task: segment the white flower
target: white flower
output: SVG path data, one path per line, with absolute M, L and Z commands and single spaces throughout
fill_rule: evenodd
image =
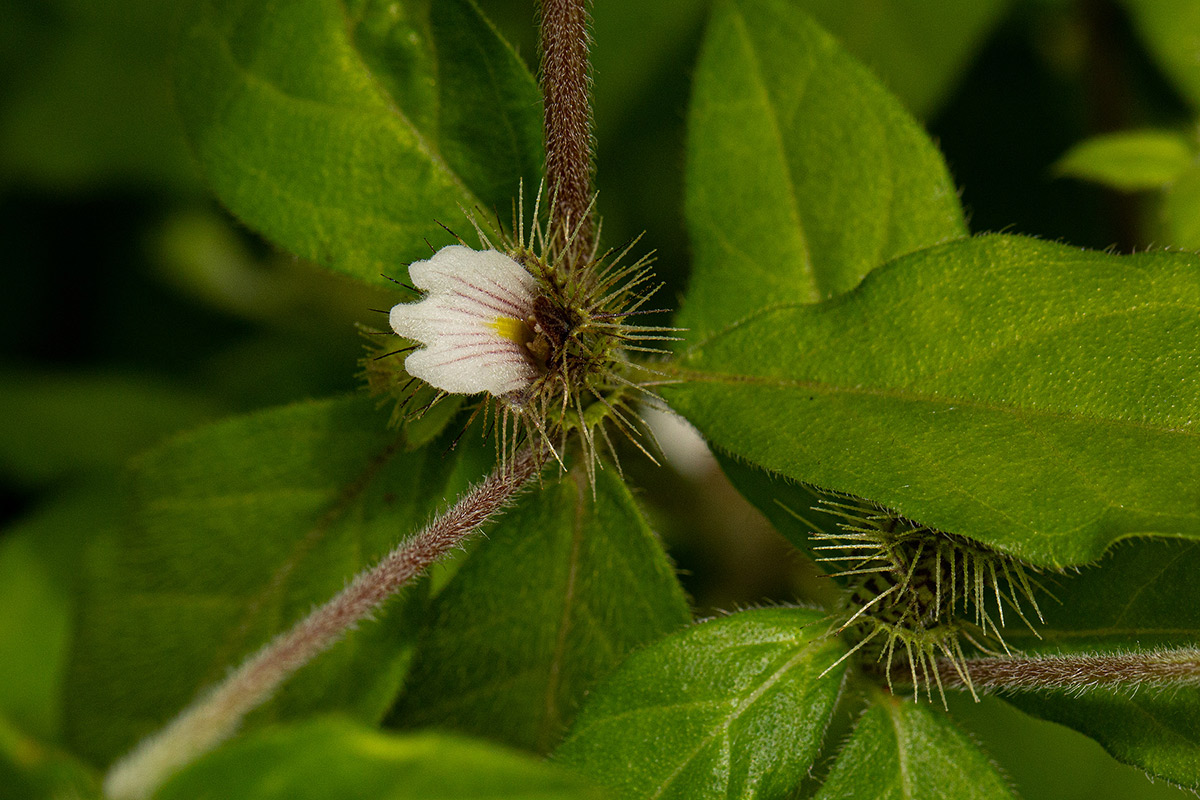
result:
M 533 337 L 527 321 L 531 318 L 537 281 L 517 261 L 495 250 L 477 251 L 458 244 L 441 248 L 431 259 L 414 263 L 408 269 L 413 285 L 427 293 L 420 301 L 395 305 L 390 311 L 389 320 L 394 333 L 425 345 L 408 356 L 404 365 L 408 373 L 446 392 L 460 394 L 486 392 L 499 397 L 527 388 L 539 374 L 526 345 Z

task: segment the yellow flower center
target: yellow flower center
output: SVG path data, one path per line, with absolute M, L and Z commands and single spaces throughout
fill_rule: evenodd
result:
M 528 344 L 534 337 L 532 331 L 525 321 L 508 317 L 499 317 L 489 324 L 500 336 L 522 346 Z

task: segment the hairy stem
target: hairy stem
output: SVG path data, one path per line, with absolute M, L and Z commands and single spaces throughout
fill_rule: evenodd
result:
M 1107 686 L 1135 688 L 1161 686 L 1200 685 L 1200 648 L 1180 648 L 1139 652 L 1106 654 L 1086 653 L 1055 655 L 968 658 L 964 664 L 975 690 L 995 691 L 1082 690 Z M 967 688 L 953 662 L 943 659 L 937 663 L 940 676 L 946 688 Z
M 586 0 L 542 0 L 540 11 L 540 44 L 542 56 L 542 88 L 545 115 L 544 130 L 546 149 L 546 182 L 551 199 L 551 234 L 568 268 L 573 268 L 592 252 L 595 233 L 591 209 L 592 197 L 593 148 L 590 68 L 588 58 L 589 39 Z
M 265 702 L 292 674 L 337 642 L 347 631 L 381 607 L 395 593 L 449 551 L 463 543 L 479 527 L 503 509 L 514 496 L 541 469 L 546 457 L 526 449 L 462 496 L 452 507 L 384 557 L 379 563 L 358 575 L 345 589 L 255 653 L 221 683 L 199 697 L 157 733 L 148 738 L 112 767 L 105 780 L 106 796 L 113 800 L 139 800 L 152 794 L 165 779 L 233 734 L 246 714 Z

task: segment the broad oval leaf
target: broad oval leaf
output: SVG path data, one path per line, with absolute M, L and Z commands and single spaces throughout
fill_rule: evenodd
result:
M 1017 796 L 983 751 L 944 714 L 920 703 L 910 702 L 880 691 L 874 691 L 870 704 L 842 749 L 815 800 L 898 800 L 903 797 L 924 800 L 1014 800 Z
M 85 596 L 67 680 L 66 732 L 73 749 L 103 764 L 158 727 L 250 653 L 345 586 L 346 581 L 385 553 L 484 470 L 487 456 L 464 445 L 445 456 L 446 440 L 415 451 L 406 448 L 405 432 L 386 429 L 387 417 L 366 397 L 302 403 L 224 421 L 173 439 L 138 459 L 127 478 L 129 518 L 116 535 L 115 556 Z M 413 622 L 404 617 L 408 594 L 385 608 L 383 622 L 363 625 L 298 673 L 254 719 L 292 718 L 319 710 L 339 710 L 376 722 L 393 701 L 410 653 Z
M 156 800 L 342 800 L 346 798 L 370 798 L 374 800 L 569 800 L 598 800 L 602 795 L 568 772 L 507 749 L 459 737 L 431 735 L 400 736 L 376 731 L 338 719 L 319 719 L 288 727 L 273 727 L 236 740 L 185 769 L 155 793 Z
M 1124 258 L 1016 237 L 986 235 L 907 255 L 876 272 L 855 292 L 818 306 L 787 304 L 770 307 L 691 348 L 682 359 L 681 384 L 664 388 L 668 399 L 719 448 L 790 478 L 869 498 L 933 527 L 977 539 L 1036 564 L 1054 566 L 1089 562 L 1122 537 L 1153 534 L 1200 538 L 1200 439 L 1194 427 L 1200 404 L 1200 256 L 1172 253 L 1146 253 Z
M 380 274 L 399 275 L 405 263 L 427 251 L 424 241 L 450 241 L 434 222 L 463 225 L 460 207 L 508 210 L 521 181 L 536 188 L 540 156 L 540 101 L 535 81 L 522 62 L 470 0 L 296 0 L 281 4 L 252 0 L 198 0 L 184 19 L 177 58 L 176 93 L 189 139 L 217 195 L 235 215 L 285 249 L 377 286 Z
M 1200 542 L 1145 540 L 1117 546 L 1101 563 L 1077 576 L 1063 576 L 1050 587 L 1058 601 L 1042 601 L 1045 623 L 1037 626 L 1041 639 L 1014 629 L 1011 641 L 1027 652 L 1125 652 L 1170 647 L 1195 647 L 1200 640 L 1200 589 L 1195 578 L 1200 572 Z M 1194 791 L 1200 790 L 1200 687 L 1188 686 L 1159 689 L 1144 686 L 1137 689 L 1085 688 L 1074 690 L 1006 694 L 1005 699 L 1027 713 L 1069 726 L 1095 739 L 1117 759 Z
M 715 7 L 697 70 L 688 121 L 686 209 L 695 264 L 680 321 L 696 341 L 770 302 L 817 302 L 853 287 L 865 274 L 891 258 L 967 234 L 957 196 L 938 151 L 902 106 L 825 32 L 787 0 L 726 0 Z
M 522 499 L 478 546 L 432 603 L 407 683 L 409 688 L 388 721 L 403 728 L 430 725 L 477 735 L 543 753 L 557 744 L 587 691 L 635 648 L 651 643 L 691 621 L 686 600 L 666 556 L 620 477 L 607 470 L 597 472 L 594 498 L 585 476 L 572 472 Z
M 693 626 L 633 655 L 591 695 L 555 759 L 620 792 L 621 798 L 695 799 L 736 797 L 757 800 L 791 797 L 816 758 L 839 695 L 844 666 L 825 672 L 846 651 L 838 639 L 825 636 L 827 626 L 823 613 L 802 609 L 767 609 L 743 612 Z

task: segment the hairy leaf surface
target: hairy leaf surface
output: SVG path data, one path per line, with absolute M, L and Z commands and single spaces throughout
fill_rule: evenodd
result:
M 771 302 L 816 302 L 851 288 L 869 271 L 895 256 L 966 235 L 956 191 L 937 150 L 901 105 L 827 33 L 786 0 L 727 0 L 716 5 L 698 66 L 690 112 L 687 151 L 687 218 L 695 263 L 681 321 L 698 340 Z
M 633 650 L 686 625 L 690 618 L 683 592 L 663 551 L 622 480 L 610 470 L 598 472 L 594 499 L 585 477 L 571 473 L 526 496 L 469 556 L 449 585 L 437 595 L 420 636 L 407 690 L 390 721 L 403 727 L 432 725 L 474 734 L 543 753 L 558 742 L 587 691 Z
M 102 764 L 163 723 L 249 653 L 344 587 L 347 580 L 399 542 L 486 468 L 465 445 L 445 456 L 446 442 L 408 451 L 403 432 L 386 429 L 387 414 L 373 410 L 373 400 L 357 398 L 301 403 L 222 422 L 174 439 L 138 460 L 128 479 L 129 521 L 118 534 L 116 558 L 85 600 L 67 685 L 67 739 L 82 754 Z M 291 717 L 334 708 L 374 722 L 392 702 L 412 647 L 403 598 L 387 606 L 381 622 L 365 624 L 296 675 L 257 717 L 262 720 Z
M 506 216 L 523 178 L 529 193 L 536 187 L 540 152 L 540 103 L 535 81 L 523 63 L 469 0 L 353 0 L 291 0 L 203 0 L 194 4 L 183 22 L 176 80 L 178 102 L 192 145 L 219 199 L 247 224 L 290 251 L 376 286 L 381 272 L 404 279 L 403 264 L 428 252 L 423 238 L 435 243 L 452 241 L 434 222 L 466 228 L 460 208 L 497 209 Z
M 815 800 L 906 800 L 910 798 L 925 800 L 1015 800 L 1016 795 L 982 750 L 943 713 L 924 704 L 910 702 L 880 691 L 874 692 L 868 709 L 858 721 L 849 741 L 845 744 Z
M 854 292 L 818 306 L 789 303 L 773 305 L 690 348 L 681 361 L 682 384 L 665 388 L 671 403 L 721 449 L 787 477 L 870 498 L 924 524 L 971 537 L 1041 565 L 1081 564 L 1097 558 L 1115 541 L 1135 535 L 1200 536 L 1200 442 L 1194 426 L 1200 407 L 1200 258 L 1190 254 L 1146 253 L 1123 258 L 1015 237 L 986 236 L 944 245 L 901 258 L 875 273 Z
M 1200 640 L 1200 591 L 1195 578 L 1200 572 L 1200 543 L 1181 541 L 1136 541 L 1116 547 L 1102 562 L 1076 576 L 1043 579 L 1058 601 L 1044 597 L 1040 603 L 1047 621 L 1038 627 L 1041 639 L 1015 629 L 1012 640 L 1027 652 L 1125 652 L 1170 647 L 1195 647 Z M 1072 727 L 1096 739 L 1117 759 L 1192 790 L 1200 789 L 1200 688 L 1191 686 L 1165 689 L 1130 688 L 1007 694 L 1005 699 L 1028 713 Z
M 799 609 L 768 609 L 744 612 L 696 625 L 634 654 L 590 696 L 556 759 L 619 791 L 622 798 L 746 798 L 752 800 L 790 797 L 815 760 L 839 694 L 843 669 L 821 675 L 845 650 L 838 640 L 823 637 L 826 627 L 822 613 Z

